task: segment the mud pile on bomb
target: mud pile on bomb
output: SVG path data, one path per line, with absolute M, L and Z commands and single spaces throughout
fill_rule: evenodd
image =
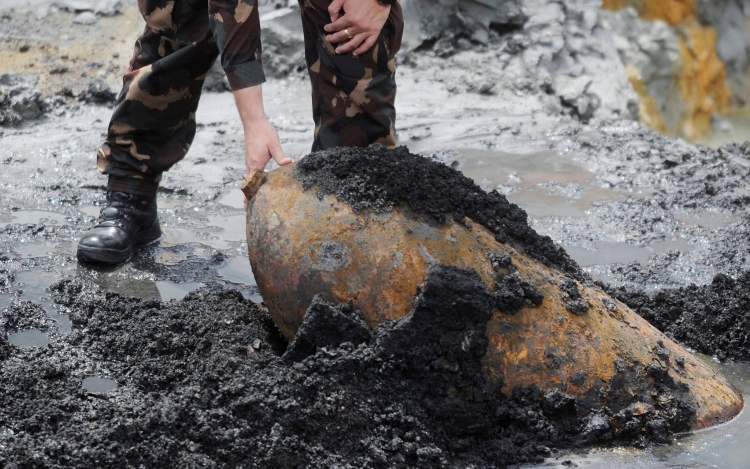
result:
M 486 193 L 452 168 L 409 153 L 405 148 L 390 151 L 375 146 L 367 150 L 351 149 L 309 155 L 297 165 L 280 169 L 244 185 L 249 195 L 247 230 L 250 261 L 262 296 L 281 332 L 292 341 L 292 349 L 308 350 L 342 341 L 365 342 L 371 329 L 379 336 L 415 320 L 431 281 L 449 274 L 454 282 L 475 284 L 476 305 L 461 311 L 464 291 L 454 291 L 460 297 L 444 299 L 431 327 L 429 318 L 419 317 L 423 327 L 448 331 L 466 328 L 460 356 L 438 356 L 432 365 L 435 373 L 461 373 L 462 363 L 478 372 L 464 382 L 445 381 L 444 397 L 471 401 L 528 387 L 567 395 L 583 415 L 610 410 L 609 424 L 615 431 L 634 432 L 654 420 L 674 431 L 704 428 L 730 419 L 742 410 L 742 397 L 725 380 L 624 305 L 595 286 L 561 250 L 529 228 L 525 213 L 497 192 Z M 335 318 L 306 311 L 317 294 L 320 302 L 336 305 L 349 302 L 349 314 Z

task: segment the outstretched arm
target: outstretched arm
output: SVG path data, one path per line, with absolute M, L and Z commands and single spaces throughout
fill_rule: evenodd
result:
M 233 91 L 244 130 L 245 150 L 245 160 L 248 173 L 254 169 L 263 170 L 272 157 L 276 163 L 282 166 L 289 164 L 293 161 L 285 155 L 281 147 L 278 133 L 274 126 L 268 122 L 264 110 L 262 94 L 262 84 Z
M 330 33 L 325 39 L 334 44 L 339 44 L 335 49 L 338 54 L 352 52 L 355 57 L 368 51 L 376 42 L 389 16 L 391 6 L 382 4 L 377 0 L 334 0 L 328 8 L 333 22 L 325 26 L 325 30 Z

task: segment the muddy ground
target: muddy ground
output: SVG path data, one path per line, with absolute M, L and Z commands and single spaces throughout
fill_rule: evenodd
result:
M 614 436 L 595 419 L 581 420 L 565 397 L 526 390 L 513 397 L 498 396 L 465 409 L 429 399 L 429 383 L 404 357 L 391 357 L 382 340 L 321 350 L 309 359 L 282 358 L 284 346 L 261 307 L 247 261 L 240 182 L 243 174 L 241 129 L 229 94 L 207 94 L 198 112 L 199 134 L 188 158 L 166 175 L 160 190 L 159 212 L 166 235 L 159 244 L 140 249 L 128 264 L 107 270 L 77 264 L 74 243 L 94 222 L 103 199 L 104 181 L 94 170 L 94 155 L 112 110 L 85 92 L 102 79 L 112 90 L 130 52 L 137 17 L 132 9 L 85 26 L 72 22 L 77 13 L 61 10 L 45 18 L 45 27 L 30 19 L 38 13 L 2 5 L 2 69 L 34 76 L 39 116 L 0 129 L 0 302 L 2 401 L 15 403 L 0 410 L 0 467 L 180 466 L 185 467 L 491 467 L 539 459 L 556 450 L 612 442 Z M 750 149 L 736 143 L 712 149 L 659 135 L 632 121 L 624 103 L 602 103 L 611 110 L 591 116 L 586 95 L 566 101 L 550 91 L 549 76 L 528 65 L 523 53 L 535 50 L 529 38 L 512 31 L 480 45 L 465 41 L 402 54 L 399 71 L 399 139 L 412 150 L 458 168 L 487 190 L 496 189 L 529 213 L 530 226 L 566 249 L 587 275 L 603 283 L 661 329 L 691 347 L 727 359 L 747 360 L 749 347 L 744 288 L 747 283 Z M 300 73 L 265 85 L 268 114 L 280 131 L 287 153 L 299 160 L 312 142 L 308 84 Z M 670 437 L 658 426 L 624 442 L 641 446 Z M 427 300 L 433 308 L 451 288 L 473 288 L 455 279 Z M 96 48 L 84 39 L 103 29 L 119 32 L 99 36 Z M 526 24 L 543 36 L 539 20 Z M 706 311 L 722 311 L 706 320 Z M 90 384 L 102 379 L 103 389 Z

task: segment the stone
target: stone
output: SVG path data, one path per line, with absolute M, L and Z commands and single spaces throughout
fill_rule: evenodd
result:
M 39 81 L 37 75 L 29 75 L 14 73 L 0 73 L 0 126 L 18 125 L 25 120 L 35 119 L 43 115 L 48 105 L 43 98 L 41 92 L 33 86 Z
M 286 77 L 297 73 L 302 74 L 306 70 L 304 58 L 304 39 L 299 8 L 295 7 L 280 8 L 264 14 L 260 18 L 263 35 L 264 70 L 269 77 Z
M 91 2 L 84 0 L 64 0 L 64 1 L 54 4 L 65 10 L 76 12 L 85 12 L 94 10 L 94 6 Z
M 405 23 L 403 42 L 403 48 L 408 51 L 413 50 L 428 42 L 434 42 L 438 39 L 445 37 L 456 37 L 467 36 L 479 43 L 486 44 L 489 39 L 490 28 L 501 29 L 508 27 L 514 29 L 522 25 L 526 19 L 522 0 L 510 0 L 491 2 L 480 2 L 469 0 L 445 0 L 441 1 L 427 0 L 409 0 L 402 3 Z
M 93 12 L 89 11 L 85 11 L 78 14 L 74 17 L 73 22 L 77 24 L 90 25 L 94 25 L 97 21 L 97 17 Z
M 14 72 L 8 72 L 0 74 L 0 85 L 5 86 L 12 86 L 10 87 L 19 86 L 34 86 L 38 81 L 38 76 L 36 75 L 16 73 Z
M 98 79 L 93 79 L 88 85 L 88 86 L 77 95 L 77 99 L 82 102 L 98 104 L 103 104 L 114 103 L 117 97 L 117 95 L 104 80 Z
M 105 16 L 112 16 L 117 15 L 120 11 L 122 4 L 122 0 L 99 0 L 94 8 L 94 13 L 98 15 Z
M 221 64 L 221 60 L 217 59 L 207 75 L 203 87 L 203 91 L 208 92 L 219 92 L 232 91 Z

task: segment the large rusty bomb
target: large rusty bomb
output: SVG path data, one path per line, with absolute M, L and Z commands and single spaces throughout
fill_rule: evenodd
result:
M 313 297 L 318 294 L 333 305 L 351 300 L 364 321 L 373 328 L 385 322 L 404 317 L 412 311 L 417 292 L 432 265 L 441 264 L 474 269 L 488 288 L 499 296 L 498 307 L 486 328 L 489 344 L 482 360 L 486 376 L 506 394 L 516 388 L 535 385 L 544 390 L 560 390 L 596 407 L 642 405 L 642 396 L 655 386 L 655 382 L 688 396 L 697 410 L 689 426 L 696 430 L 728 420 L 742 410 L 742 395 L 706 365 L 625 306 L 588 282 L 578 280 L 525 254 L 522 246 L 496 241 L 495 233 L 468 218 L 441 221 L 410 211 L 403 203 L 388 211 L 356 210 L 336 197 L 304 189 L 294 164 L 266 174 L 256 173 L 242 188 L 248 196 L 247 233 L 250 261 L 261 296 L 284 336 L 292 340 Z

